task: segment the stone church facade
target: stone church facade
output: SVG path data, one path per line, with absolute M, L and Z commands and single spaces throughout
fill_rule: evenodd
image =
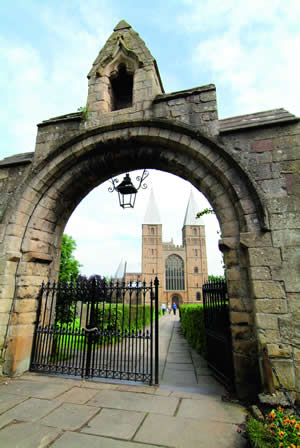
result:
M 174 302 L 178 305 L 190 303 L 198 303 L 202 301 L 202 285 L 206 282 L 208 277 L 207 268 L 207 260 L 205 230 L 205 226 L 201 219 L 196 219 L 196 215 L 199 210 L 192 193 L 190 195 L 185 214 L 182 230 L 182 245 L 175 245 L 173 241 L 167 242 L 162 242 L 162 226 L 158 207 L 155 200 L 153 192 L 152 191 L 150 197 L 142 228 L 142 273 L 127 273 L 123 271 L 125 283 L 140 281 L 144 281 L 149 282 L 157 276 L 159 280 L 159 298 L 160 304 L 164 303 L 169 306 Z
M 77 205 L 92 189 L 118 174 L 145 168 L 162 170 L 186 179 L 205 195 L 216 213 L 222 233 L 219 243 L 226 267 L 235 384 L 238 397 L 252 397 L 260 390 L 279 391 L 279 383 L 271 368 L 272 364 L 283 387 L 300 402 L 300 237 L 300 181 L 299 174 L 300 152 L 300 119 L 284 109 L 277 109 L 223 119 L 218 118 L 216 87 L 212 84 L 177 92 L 165 93 L 156 62 L 143 41 L 127 22 L 121 20 L 97 57 L 88 76 L 87 111 L 50 118 L 38 124 L 36 144 L 32 152 L 23 153 L 24 148 L 15 148 L 19 154 L 0 161 L 0 333 L 1 365 L 4 373 L 17 376 L 29 368 L 41 283 L 56 280 L 59 267 L 61 238 L 67 222 Z

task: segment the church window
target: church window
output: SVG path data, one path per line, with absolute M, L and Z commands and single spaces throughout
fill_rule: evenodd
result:
M 174 254 L 169 256 L 166 260 L 166 264 L 165 266 L 166 270 L 165 275 L 166 273 L 166 290 L 185 290 L 184 279 L 184 263 L 181 257 Z
M 154 243 L 154 238 L 151 238 L 150 241 L 153 246 Z
M 154 255 L 154 249 L 152 249 L 152 255 Z
M 193 235 L 196 236 L 197 234 L 197 230 L 195 227 L 193 230 Z
M 118 110 L 132 106 L 133 90 L 133 75 L 127 73 L 125 64 L 120 64 L 116 75 L 110 79 L 112 92 L 112 110 Z
M 194 273 L 197 274 L 198 274 L 198 267 L 194 267 Z
M 196 294 L 196 300 L 199 301 L 201 300 L 201 294 L 202 293 L 198 292 Z
M 199 250 L 195 249 L 195 256 L 198 256 L 198 251 Z
M 151 234 L 154 235 L 155 233 L 155 229 L 153 228 L 151 228 Z

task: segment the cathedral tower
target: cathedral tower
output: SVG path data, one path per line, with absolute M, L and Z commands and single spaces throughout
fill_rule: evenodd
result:
M 151 190 L 149 201 L 144 220 L 144 224 L 142 226 L 142 277 L 147 282 L 154 279 L 157 275 L 161 282 L 163 272 L 162 269 L 162 225 L 158 209 L 153 192 Z

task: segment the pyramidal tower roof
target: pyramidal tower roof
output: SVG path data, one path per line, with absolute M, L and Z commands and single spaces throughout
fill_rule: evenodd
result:
M 160 216 L 156 202 L 154 195 L 153 190 L 151 190 L 150 196 L 144 219 L 144 224 L 161 224 L 161 220 Z
M 124 275 L 125 277 L 126 269 L 126 264 L 127 264 L 122 258 L 115 274 L 114 278 L 117 279 L 123 279 Z
M 132 29 L 131 25 L 124 20 L 121 20 L 115 27 L 113 32 L 106 42 L 104 46 L 99 53 L 93 64 L 92 68 L 88 74 L 88 78 L 92 77 L 94 73 L 101 73 L 101 71 L 114 57 L 120 48 L 127 54 L 136 59 L 140 67 L 146 66 L 153 63 L 159 76 L 159 74 L 155 59 L 154 59 L 146 45 L 137 32 Z
M 202 218 L 196 220 L 196 216 L 199 211 L 199 207 L 198 207 L 194 198 L 193 192 L 191 191 L 189 198 L 187 207 L 184 220 L 183 227 L 187 225 L 204 225 Z

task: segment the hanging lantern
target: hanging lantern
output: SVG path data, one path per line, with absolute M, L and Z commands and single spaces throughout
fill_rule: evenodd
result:
M 141 176 L 137 176 L 136 180 L 139 182 L 137 187 L 134 186 L 131 180 L 129 173 L 126 174 L 122 182 L 118 185 L 119 182 L 117 178 L 111 179 L 112 187 L 109 187 L 109 192 L 118 191 L 119 203 L 122 208 L 134 208 L 137 193 L 140 188 L 147 189 L 147 185 L 142 182 L 148 177 L 149 173 L 145 168 Z

